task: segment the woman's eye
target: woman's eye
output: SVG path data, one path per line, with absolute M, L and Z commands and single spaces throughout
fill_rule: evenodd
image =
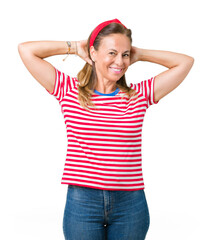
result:
M 122 57 L 129 57 L 131 55 L 127 53 L 122 55 L 124 56 Z M 109 54 L 113 56 L 117 54 L 114 52 L 109 52 Z

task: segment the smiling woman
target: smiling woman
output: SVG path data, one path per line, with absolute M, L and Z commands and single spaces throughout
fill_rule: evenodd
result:
M 115 19 L 101 23 L 95 28 L 87 40 L 73 42 L 53 41 L 27 42 L 19 45 L 19 53 L 26 67 L 35 78 L 50 94 L 56 98 L 61 106 L 66 125 L 68 142 L 66 159 L 61 183 L 68 185 L 67 198 L 64 214 L 63 225 L 65 240 L 119 240 L 144 240 L 148 231 L 150 220 L 147 202 L 145 196 L 142 163 L 142 131 L 145 114 L 150 106 L 158 103 L 160 99 L 177 87 L 184 79 L 190 70 L 194 61 L 192 57 L 182 54 L 165 51 L 143 49 L 132 46 L 131 30 L 126 28 L 119 20 Z M 55 68 L 42 58 L 65 53 L 76 54 L 87 62 L 76 78 L 71 77 Z M 168 70 L 148 79 L 134 83 L 126 84 L 125 74 L 129 66 L 138 61 L 147 61 L 167 66 Z

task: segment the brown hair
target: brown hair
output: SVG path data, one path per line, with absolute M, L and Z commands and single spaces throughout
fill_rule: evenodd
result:
M 95 62 L 92 61 L 92 66 L 88 63 L 85 64 L 82 70 L 78 73 L 77 78 L 79 82 L 78 89 L 79 94 L 78 95 L 78 99 L 80 103 L 80 104 L 84 109 L 89 108 L 89 106 L 91 106 L 96 108 L 95 104 L 91 101 L 91 97 L 94 93 L 94 89 L 96 85 L 97 81 L 97 77 L 96 73 Z M 111 34 L 120 33 L 125 35 L 129 38 L 131 43 L 132 43 L 132 39 L 131 35 L 132 33 L 130 29 L 126 29 L 124 26 L 118 23 L 113 22 L 108 25 L 101 30 L 97 36 L 95 40 L 93 45 L 95 50 L 97 51 L 99 49 L 100 43 L 102 39 L 103 38 Z M 129 98 L 137 94 L 135 90 L 128 87 L 126 83 L 125 74 L 116 82 L 117 87 L 126 94 Z M 91 60 L 90 49 L 89 45 L 92 32 L 89 37 L 87 42 L 89 57 Z M 123 95 L 122 99 L 125 96 Z

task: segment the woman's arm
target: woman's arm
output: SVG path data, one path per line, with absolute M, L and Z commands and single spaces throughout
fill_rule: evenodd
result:
M 62 54 L 66 54 L 68 51 L 68 47 L 66 42 L 64 41 L 29 41 L 31 42 L 26 42 L 18 44 L 18 50 L 21 58 L 24 64 L 28 70 L 37 81 L 45 88 L 50 92 L 52 92 L 54 88 L 55 78 L 55 70 L 53 66 L 48 62 L 43 59 L 50 56 Z M 71 48 L 72 53 L 74 52 L 73 48 L 72 50 Z
M 137 61 L 147 61 L 165 66 L 166 67 L 170 69 L 161 73 L 155 77 L 154 90 L 154 98 L 155 102 L 156 102 L 176 88 L 185 78 L 189 72 L 194 62 L 194 58 L 190 57 L 190 56 L 178 53 L 168 51 L 156 50 L 150 50 L 133 47 L 132 48 L 131 64 Z
M 25 42 L 18 45 L 18 50 L 21 58 L 24 64 L 29 71 L 36 80 L 45 88 L 52 93 L 54 88 L 55 80 L 55 69 L 50 63 L 43 59 L 51 56 L 56 55 L 66 54 L 69 50 L 66 41 L 33 41 L 29 42 Z M 86 47 L 87 41 L 83 40 L 81 41 L 71 41 L 71 45 L 70 54 L 76 54 L 86 61 L 90 62 L 92 64 L 91 60 L 90 60 L 86 51 Z

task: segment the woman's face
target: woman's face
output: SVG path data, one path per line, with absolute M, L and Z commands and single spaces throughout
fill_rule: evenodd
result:
M 103 38 L 100 43 L 100 45 L 98 51 L 96 51 L 92 46 L 91 49 L 91 56 L 93 60 L 95 60 L 96 71 L 98 79 L 113 81 L 117 81 L 124 75 L 128 68 L 130 64 L 130 57 L 131 43 L 129 39 L 126 35 L 117 33 L 119 34 L 112 34 L 108 36 Z

